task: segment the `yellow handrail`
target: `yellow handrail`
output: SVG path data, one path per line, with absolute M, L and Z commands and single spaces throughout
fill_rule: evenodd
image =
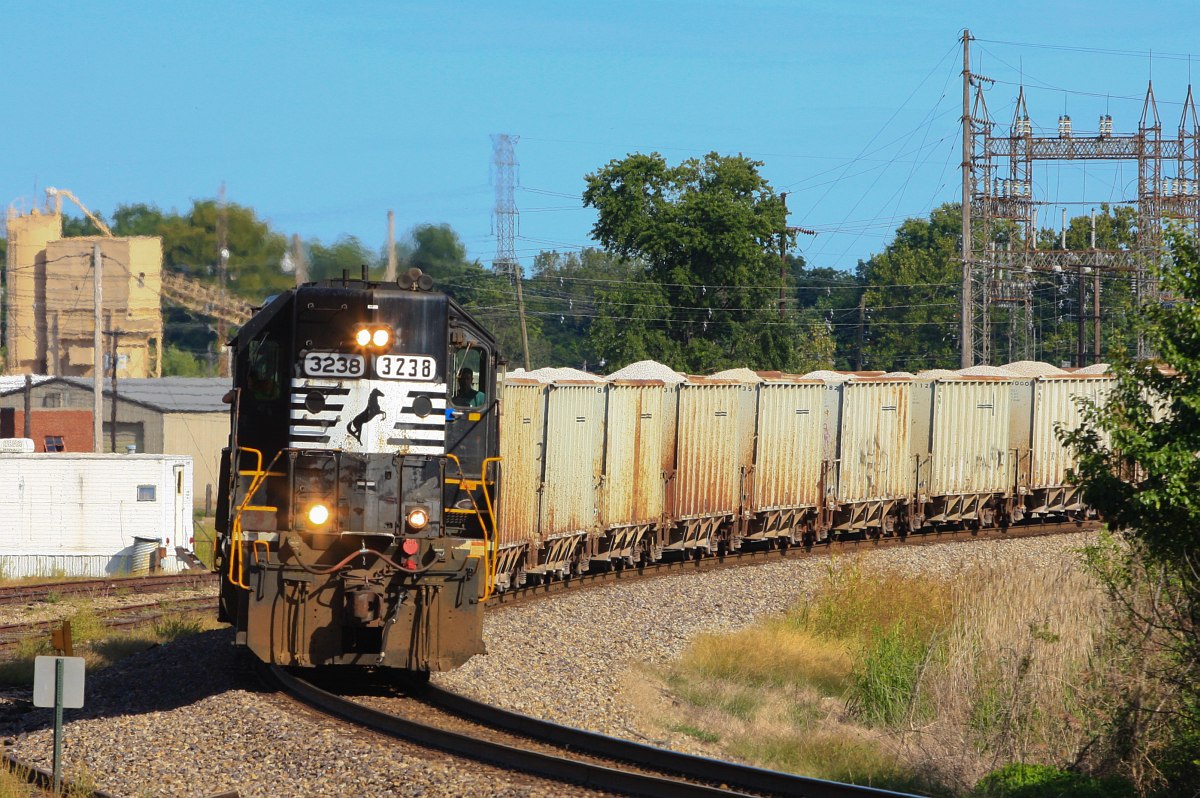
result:
M 238 474 L 253 475 L 250 486 L 244 498 L 236 509 L 231 528 L 231 539 L 229 565 L 229 583 L 250 591 L 250 587 L 244 580 L 242 573 L 244 569 L 244 558 L 241 548 L 243 534 L 242 525 L 242 514 L 249 509 L 275 509 L 250 504 L 251 500 L 268 476 L 276 475 L 269 471 L 278 459 L 281 453 L 277 453 L 265 470 L 263 468 L 263 454 L 260 450 L 249 447 L 239 447 L 233 452 L 234 462 L 240 465 L 240 452 L 246 451 L 256 455 L 256 468 L 251 472 L 243 472 L 239 467 Z
M 486 466 L 489 461 L 500 461 L 498 457 L 484 459 L 482 466 L 483 472 L 480 476 L 480 483 L 482 484 L 489 516 L 492 520 L 492 531 L 489 535 L 488 524 L 478 506 L 473 494 L 468 490 L 467 494 L 471 501 L 476 515 L 479 519 L 484 538 L 484 590 L 480 600 L 488 600 L 494 591 L 495 572 L 497 567 L 498 538 L 494 514 L 486 484 Z M 469 481 L 457 456 L 452 453 L 446 453 L 446 457 L 455 463 L 460 478 L 458 484 Z
M 488 490 L 487 473 L 488 464 L 493 462 L 498 463 L 503 462 L 500 456 L 484 458 L 481 467 L 481 483 L 489 516 L 492 520 L 493 526 L 490 551 L 485 537 L 485 552 L 490 552 L 490 564 L 487 577 L 487 589 L 485 599 L 490 597 L 494 589 L 497 574 L 498 564 L 499 536 L 494 507 Z M 489 562 L 485 558 L 485 565 Z

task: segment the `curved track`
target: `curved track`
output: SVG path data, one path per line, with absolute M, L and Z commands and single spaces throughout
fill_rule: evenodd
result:
M 842 798 L 900 795 L 876 789 L 828 782 L 682 754 L 528 718 L 431 687 L 420 688 L 409 694 L 375 696 L 371 701 L 385 709 L 326 690 L 273 665 L 265 670 L 270 680 L 289 695 L 312 708 L 375 731 L 460 756 L 599 791 L 666 798 L 708 798 L 718 796 L 804 796 L 808 798 Z M 362 693 L 362 681 L 356 680 L 355 692 Z
M 629 581 L 681 572 L 696 572 L 743 566 L 765 562 L 897 546 L 920 546 L 979 540 L 996 540 L 1043 536 L 1095 530 L 1101 527 L 1100 521 L 1065 521 L 1025 524 L 1004 529 L 990 528 L 975 530 L 958 529 L 926 532 L 904 536 L 839 540 L 832 539 L 810 546 L 769 547 L 748 545 L 740 551 L 700 557 L 686 556 L 623 569 L 603 570 L 559 580 L 546 581 L 494 594 L 485 604 L 492 607 L 538 599 L 559 593 L 579 590 L 615 582 Z
M 595 789 L 626 794 L 655 796 L 776 795 L 840 798 L 898 793 L 813 779 L 684 754 L 557 724 L 495 707 L 428 684 L 408 693 L 398 693 L 382 683 L 373 688 L 359 679 L 352 686 L 333 684 L 326 689 L 273 666 L 270 677 L 283 691 L 313 708 L 389 735 L 523 772 Z M 633 569 L 605 571 L 569 579 L 531 585 L 493 597 L 487 605 L 494 609 L 525 601 L 545 599 L 563 592 L 675 573 L 744 566 L 786 558 L 828 555 L 878 547 L 924 545 L 1062 534 L 1098 528 L 1098 522 L 1059 522 L 1011 528 L 1007 530 L 946 531 L 908 537 L 835 541 L 809 548 L 759 548 L 711 557 L 669 560 Z

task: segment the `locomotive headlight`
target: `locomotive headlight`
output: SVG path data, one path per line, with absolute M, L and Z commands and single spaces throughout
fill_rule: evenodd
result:
M 330 516 L 329 508 L 325 505 L 320 503 L 316 503 L 309 507 L 307 515 L 309 522 L 315 526 L 319 526 L 324 524 L 329 520 Z
M 414 529 L 421 529 L 425 527 L 429 520 L 429 511 L 422 507 L 416 507 L 409 510 L 406 519 L 408 526 Z
M 390 331 L 386 328 L 376 328 L 371 334 L 371 343 L 378 348 L 385 348 L 390 342 L 391 336 Z
M 371 343 L 372 337 L 371 331 L 366 328 L 360 328 L 355 335 L 355 340 L 358 345 L 362 347 L 368 346 Z

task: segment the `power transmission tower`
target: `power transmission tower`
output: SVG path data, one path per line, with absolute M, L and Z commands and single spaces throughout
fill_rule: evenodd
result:
M 518 164 L 515 154 L 515 145 L 519 138 L 503 134 L 493 134 L 493 175 L 496 203 L 494 212 L 497 242 L 497 254 L 492 266 L 497 270 L 510 275 L 515 285 L 522 340 L 524 366 L 527 371 L 531 369 L 523 295 L 521 267 L 515 255 L 515 239 L 519 221 L 515 200 L 516 173 Z
M 1035 136 L 1021 86 L 1008 134 L 992 135 L 996 126 L 988 112 L 984 89 L 995 81 L 970 72 L 970 32 L 963 30 L 963 43 L 962 320 L 961 346 L 963 366 L 989 362 L 991 355 L 991 325 L 996 311 L 1009 311 L 1010 334 L 1025 331 L 1019 346 L 1010 340 L 1010 349 L 1031 357 L 1033 349 L 1032 294 L 1034 272 L 1076 274 L 1082 295 L 1084 275 L 1093 272 L 1093 357 L 1099 357 L 1099 271 L 1130 274 L 1141 306 L 1162 300 L 1151 271 L 1165 258 L 1164 221 L 1174 219 L 1195 236 L 1200 228 L 1200 125 L 1190 85 L 1184 104 L 1177 137 L 1164 137 L 1151 82 L 1136 133 L 1116 134 L 1109 114 L 1101 115 L 1096 133 L 1078 134 L 1067 114 L 1059 116 L 1057 136 Z M 1065 214 L 1058 248 L 1038 248 L 1038 206 L 1049 204 L 1035 199 L 1034 168 L 1035 161 L 1082 161 L 1136 161 L 1138 170 L 1136 243 L 1128 249 L 1098 249 L 1093 235 L 1089 249 L 1067 248 Z M 1148 356 L 1145 340 L 1139 331 L 1137 356 Z M 1076 358 L 1083 364 L 1082 328 Z M 1082 320 L 1085 297 L 1080 295 L 1078 313 Z

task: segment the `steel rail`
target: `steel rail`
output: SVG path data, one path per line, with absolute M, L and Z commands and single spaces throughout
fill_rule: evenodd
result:
M 53 774 L 41 768 L 21 761 L 7 751 L 0 754 L 0 766 L 7 770 L 18 778 L 22 778 L 32 786 L 53 796 Z M 118 798 L 113 794 L 97 789 L 89 791 L 80 785 L 72 783 L 65 779 L 61 783 L 62 791 L 58 794 L 74 796 L 87 796 L 87 798 Z
M 200 611 L 216 609 L 216 596 L 207 596 L 180 600 L 173 602 L 158 602 L 132 605 L 110 609 L 101 614 L 102 624 L 109 629 L 117 629 L 135 627 L 156 620 L 173 611 Z M 49 620 L 30 623 L 0 625 L 0 653 L 18 646 L 22 640 L 51 630 L 61 624 L 61 620 Z
M 800 776 L 678 752 L 534 718 L 481 702 L 430 684 L 419 697 L 441 708 L 480 724 L 595 756 L 618 760 L 647 768 L 722 785 L 756 794 L 795 796 L 799 798 L 860 798 L 864 796 L 899 796 L 917 798 L 909 794 Z
M 0 587 L 0 605 L 6 605 L 45 600 L 52 596 L 61 597 L 79 595 L 109 595 L 124 590 L 134 593 L 147 593 L 176 588 L 196 588 L 216 583 L 216 574 L 206 571 L 190 571 L 175 575 L 106 578 L 67 582 L 45 583 Z
M 657 776 L 619 769 L 571 758 L 544 753 L 477 738 L 387 713 L 335 695 L 290 674 L 277 665 L 264 666 L 267 677 L 289 695 L 314 709 L 379 733 L 500 767 L 590 789 L 651 798 L 750 798 L 749 794 L 721 787 L 694 783 L 664 776 Z
M 809 546 L 798 545 L 766 548 L 745 544 L 741 550 L 699 557 L 685 556 L 627 568 L 606 570 L 532 584 L 494 594 L 484 604 L 490 608 L 538 599 L 554 594 L 588 589 L 610 583 L 658 577 L 680 572 L 697 572 L 739 567 L 781 560 L 826 556 L 841 552 L 902 546 L 938 545 L 979 540 L 998 540 L 1057 535 L 1096 530 L 1102 525 L 1097 520 L 1075 521 L 1060 521 L 1012 526 L 1004 530 L 997 528 L 942 530 L 887 537 L 840 540 L 831 539 Z

